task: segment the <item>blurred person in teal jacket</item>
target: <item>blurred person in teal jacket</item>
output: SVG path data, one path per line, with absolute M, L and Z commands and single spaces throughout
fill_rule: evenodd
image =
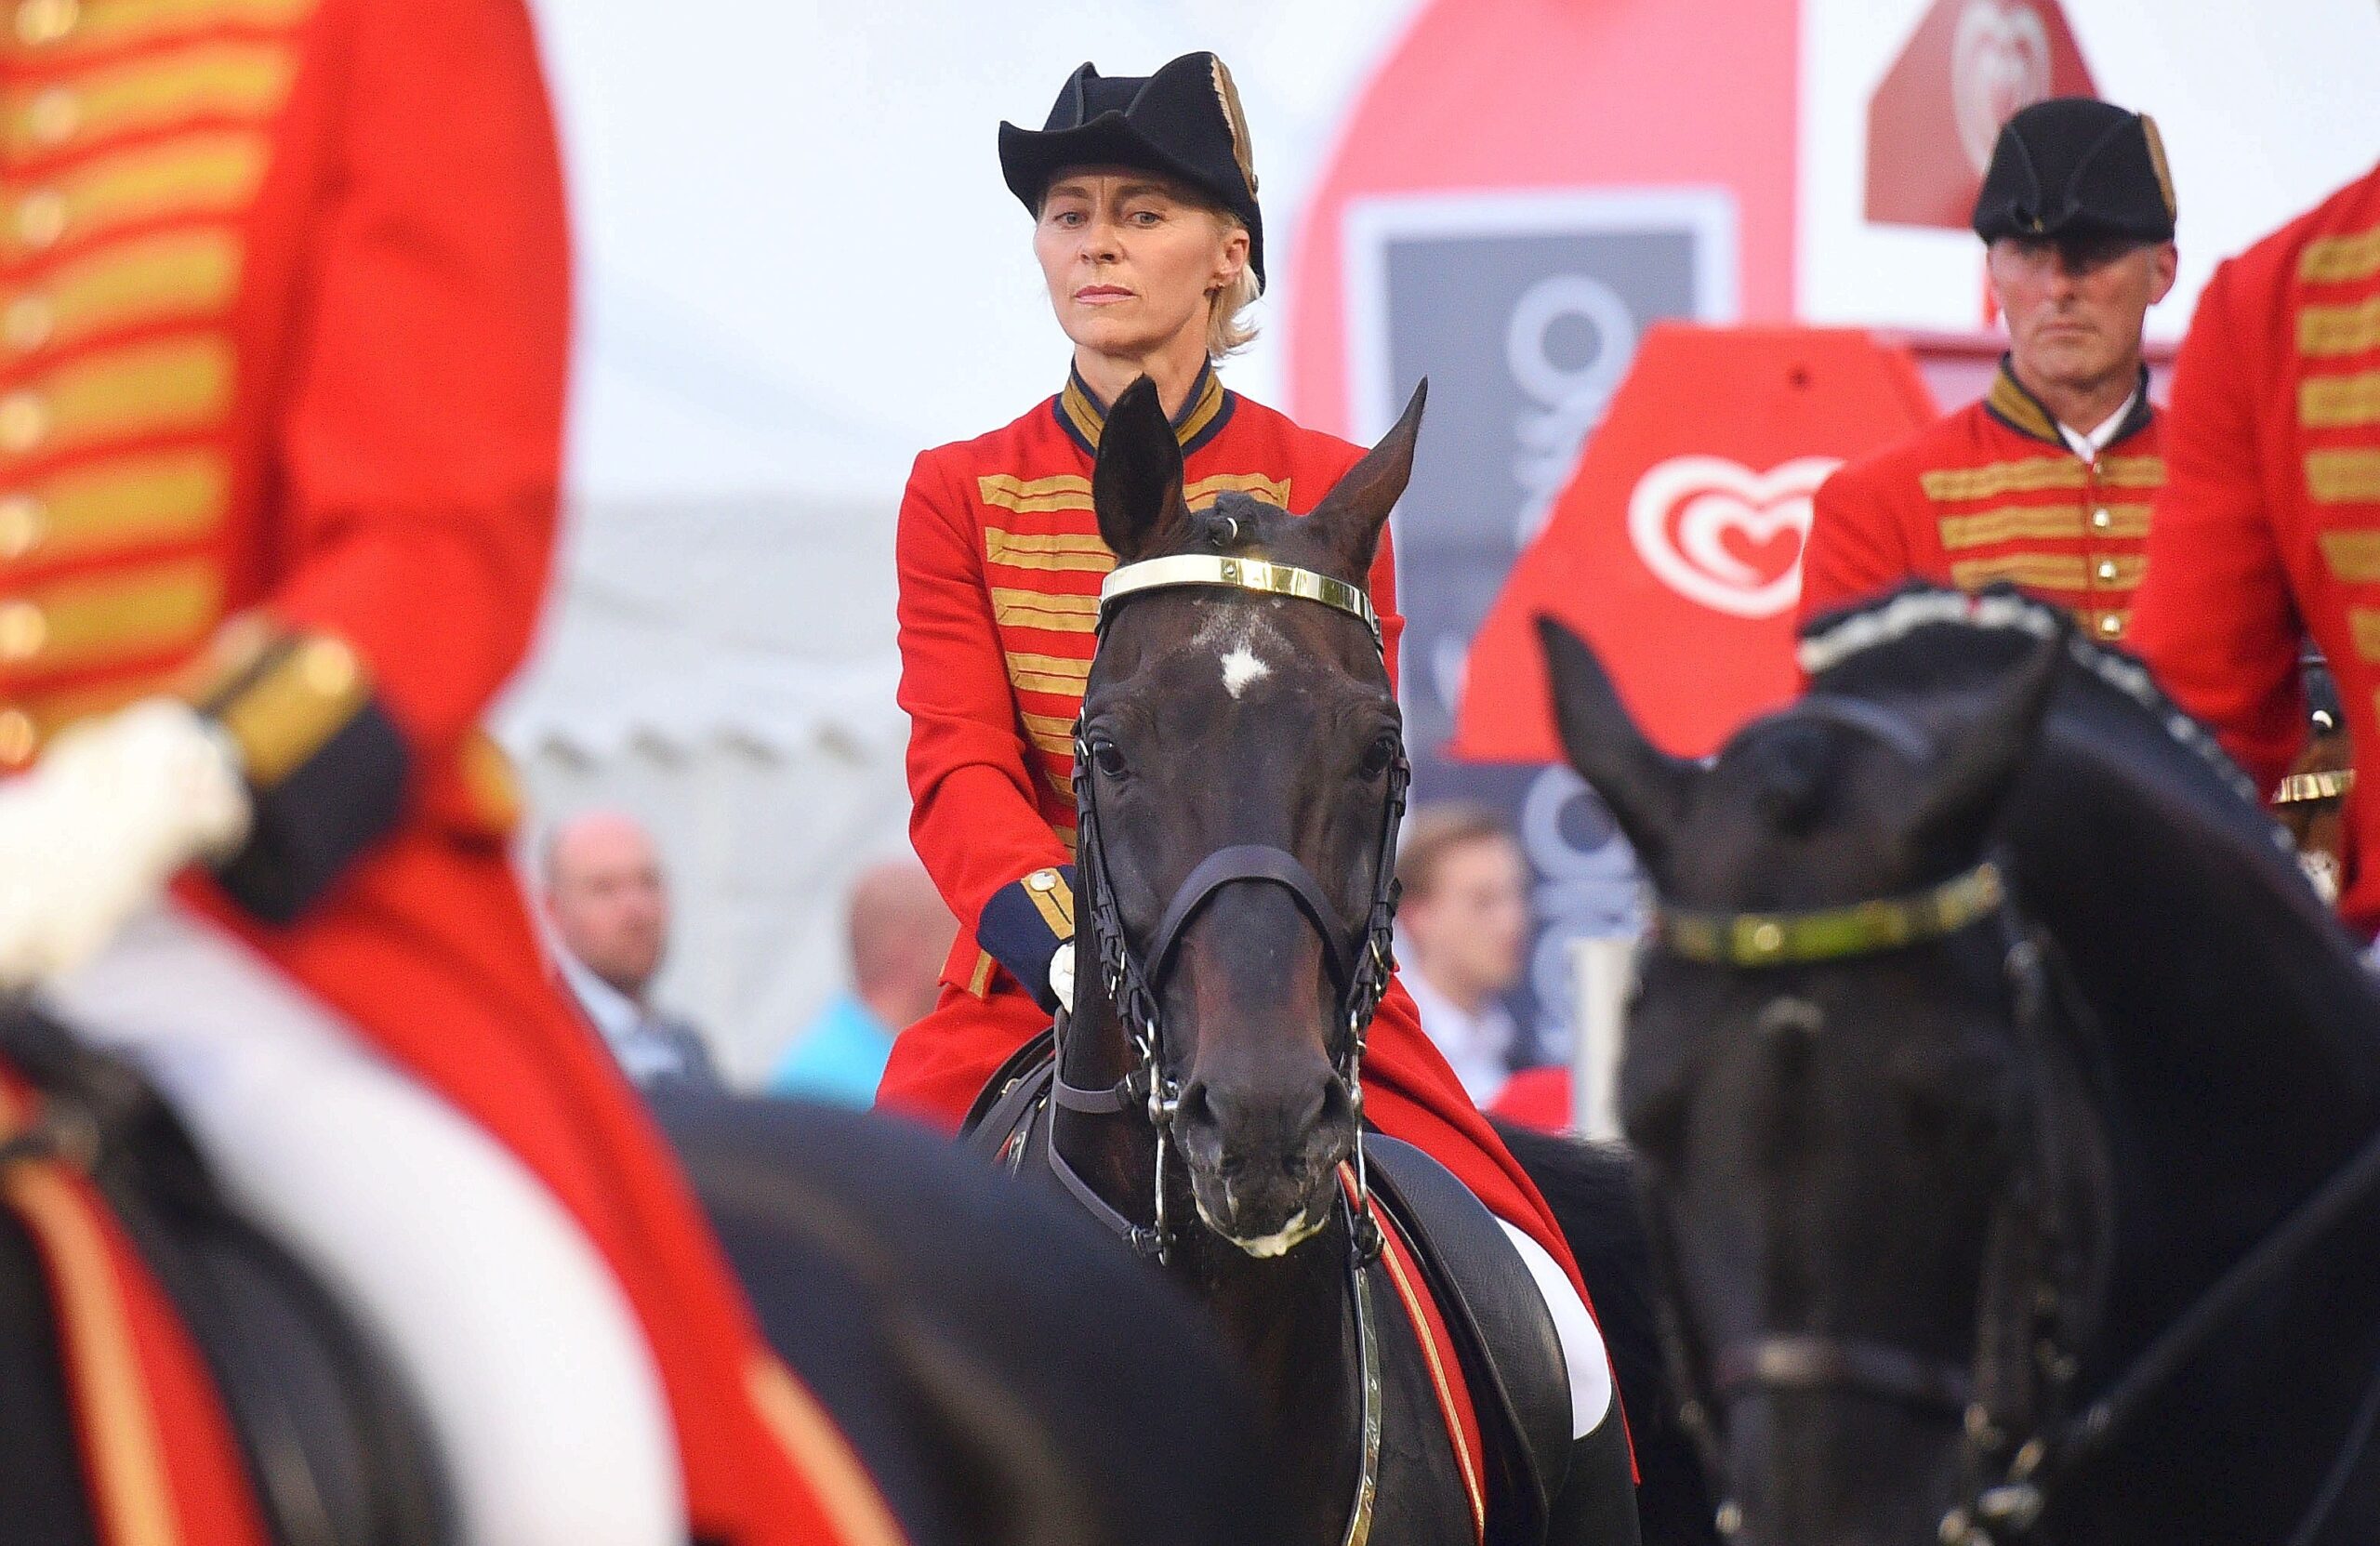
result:
M 801 1096 L 861 1107 L 871 1105 L 896 1034 L 934 1007 L 940 970 L 956 936 L 957 922 L 919 864 L 906 858 L 882 862 L 865 870 L 853 884 L 848 906 L 850 986 L 837 994 L 787 1046 L 771 1075 L 768 1092 L 782 1096 Z

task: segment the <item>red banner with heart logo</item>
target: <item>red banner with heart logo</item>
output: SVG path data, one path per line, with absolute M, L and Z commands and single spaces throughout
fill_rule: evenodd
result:
M 1965 230 L 2002 126 L 2018 110 L 2047 98 L 2098 94 L 2058 0 L 1936 0 L 1873 95 L 1869 108 L 1866 216 L 1872 221 Z
M 1788 699 L 1799 685 L 1792 650 L 1802 551 L 1816 487 L 1843 461 L 1871 453 L 1929 422 L 1937 412 L 1909 352 L 1859 331 L 1660 325 L 1651 330 L 1541 532 L 1519 560 L 1468 654 L 1451 754 L 1469 760 L 1538 762 L 1559 760 L 1532 619 L 1550 613 L 1592 641 L 1647 733 L 1674 755 L 1705 756 L 1751 717 Z

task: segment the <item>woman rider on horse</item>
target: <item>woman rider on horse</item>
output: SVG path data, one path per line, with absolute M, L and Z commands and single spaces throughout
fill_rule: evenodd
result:
M 994 1072 L 1072 998 L 1074 792 L 1072 735 L 1095 644 L 1095 604 L 1081 581 L 1114 566 L 1093 513 L 1090 480 L 1107 405 L 1140 376 L 1153 379 L 1184 454 L 1184 495 L 1194 509 L 1235 489 L 1307 513 L 1364 453 L 1223 388 L 1214 365 L 1252 336 L 1240 315 L 1263 286 L 1263 229 L 1245 120 L 1228 71 L 1211 53 L 1178 58 L 1148 78 L 1104 78 L 1087 63 L 1067 81 L 1042 132 L 1000 127 L 1004 180 L 1035 218 L 1034 247 L 1073 361 L 1064 390 L 1002 429 L 921 454 L 904 496 L 898 536 L 901 702 L 913 720 L 908 760 L 915 849 L 962 921 L 935 1011 L 899 1035 L 879 1093 L 879 1103 L 955 1129 Z M 1365 1061 L 1365 1113 L 1382 1130 L 1423 1148 L 1464 1181 L 1520 1241 L 1570 1354 L 1575 1431 L 1592 1432 L 1609 1405 L 1608 1375 L 1567 1248 L 1550 1211 L 1423 1034 L 1406 989 L 1393 983 L 1373 1024 Z M 1394 561 L 1384 532 L 1370 582 L 1394 681 L 1401 620 L 1394 609 Z

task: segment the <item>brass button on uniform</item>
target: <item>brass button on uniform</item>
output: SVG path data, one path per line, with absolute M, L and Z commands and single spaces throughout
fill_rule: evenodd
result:
M 2097 578 L 2102 581 L 2112 581 L 2117 577 L 2118 566 L 2112 558 L 2103 558 L 2096 564 L 2095 573 Z
M 2122 637 L 2124 626 L 2122 616 L 2114 613 L 2104 613 L 2098 617 L 2097 631 L 2103 638 L 2113 639 Z
M 79 19 L 79 0 L 22 0 L 16 12 L 16 33 L 21 42 L 30 46 L 39 46 L 59 41 L 72 33 Z
M 47 618 L 36 603 L 20 599 L 0 603 L 0 661 L 21 662 L 38 654 L 47 640 Z
M 0 453 L 21 454 L 33 450 L 45 439 L 48 428 L 48 413 L 43 399 L 34 391 L 24 390 L 0 396 Z
M 25 295 L 11 302 L 0 316 L 0 337 L 16 353 L 29 353 L 40 348 L 51 337 L 55 324 L 55 310 L 46 296 Z
M 298 665 L 300 676 L 309 688 L 326 698 L 342 696 L 352 689 L 361 671 L 351 649 L 343 642 L 335 639 L 320 638 L 304 644 Z
M 63 194 L 54 189 L 40 189 L 26 194 L 19 203 L 15 215 L 17 233 L 21 243 L 29 248 L 45 249 L 55 244 L 64 234 L 68 218 L 67 204 Z
M 2090 523 L 2093 529 L 2105 532 L 2112 526 L 2112 516 L 2110 510 L 2103 507 L 2093 510 L 2090 519 Z
M 1059 879 L 1055 871 L 1048 868 L 1033 871 L 1025 879 L 1025 883 L 1031 890 L 1047 892 L 1054 890 Z
M 19 766 L 30 760 L 39 740 L 37 731 L 32 718 L 21 709 L 12 707 L 0 711 L 0 766 Z
M 47 89 L 33 99 L 28 110 L 28 128 L 36 145 L 54 147 L 71 139 L 81 124 L 80 101 L 70 89 L 61 86 Z
M 38 546 L 44 535 L 46 512 L 41 501 L 29 494 L 0 495 L 0 561 L 11 561 L 23 558 Z

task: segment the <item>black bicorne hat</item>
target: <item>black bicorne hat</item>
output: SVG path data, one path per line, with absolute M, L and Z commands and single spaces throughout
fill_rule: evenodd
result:
M 1211 196 L 1243 221 L 1250 234 L 1250 265 L 1261 286 L 1264 279 L 1263 225 L 1246 121 L 1232 77 L 1220 58 L 1200 51 L 1177 58 L 1148 77 L 1102 77 L 1092 64 L 1084 63 L 1066 82 L 1041 131 L 1027 131 L 1003 121 L 998 131 L 999 156 L 1006 184 L 1038 217 L 1043 193 L 1059 170 L 1073 166 L 1117 165 L 1147 169 L 1180 180 Z
M 2002 129 L 1974 211 L 1973 229 L 1986 243 L 2002 236 L 2062 237 L 2117 236 L 2146 242 L 2169 242 L 2175 234 L 2176 200 L 2159 131 L 2150 118 L 2094 99 L 2068 98 L 2041 101 L 2017 112 Z

